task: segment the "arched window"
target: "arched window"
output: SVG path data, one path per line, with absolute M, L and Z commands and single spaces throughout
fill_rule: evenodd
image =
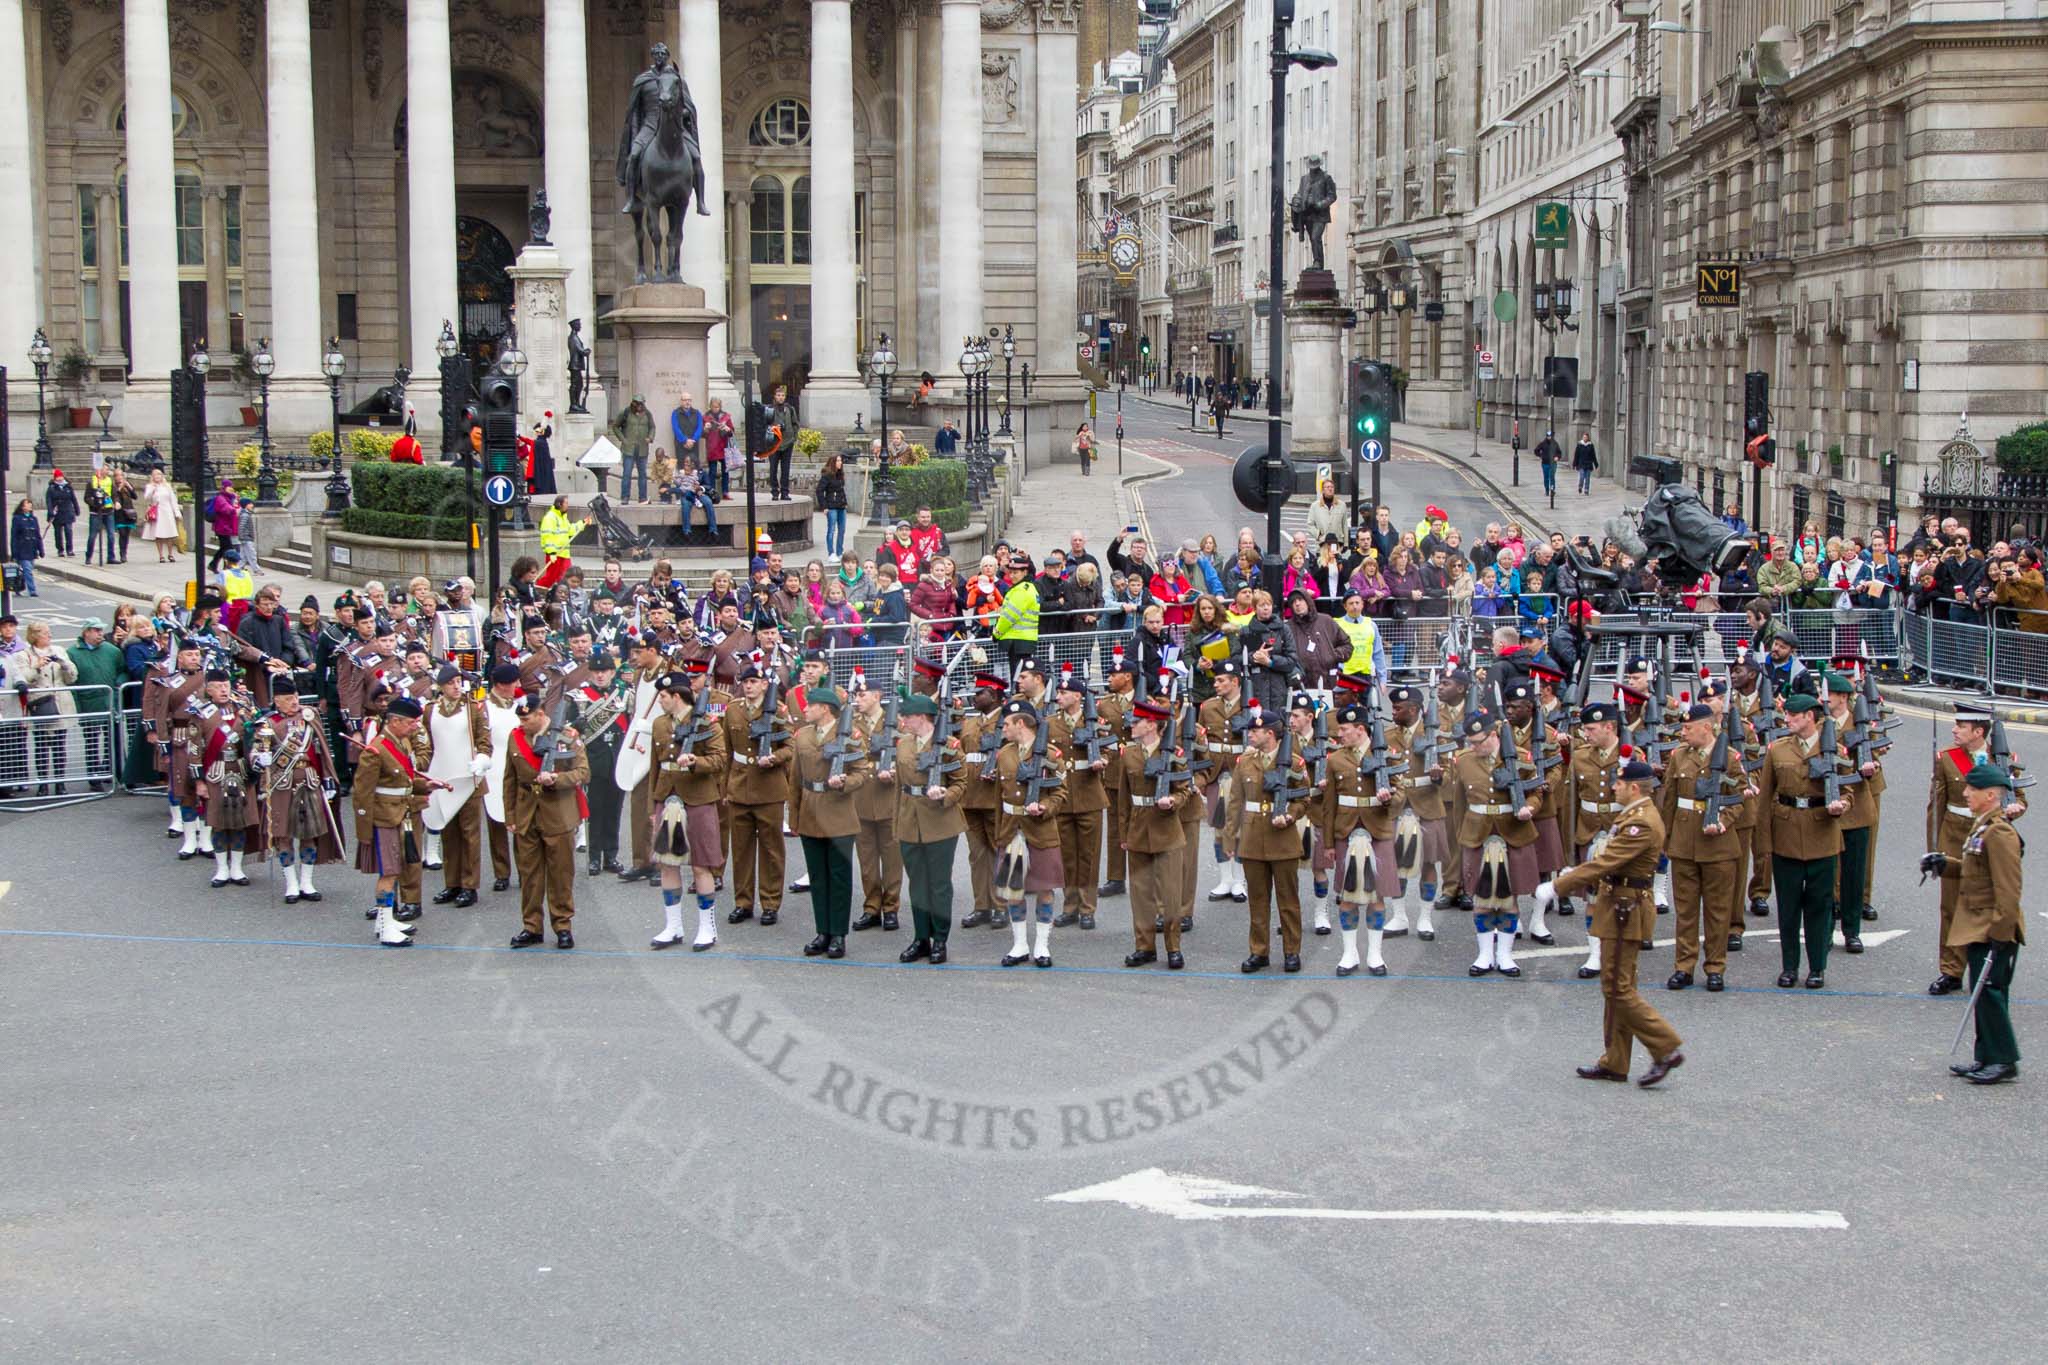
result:
M 171 96 L 172 110 L 172 131 L 174 139 L 197 133 L 199 124 L 187 104 L 174 90 Z M 126 133 L 126 112 L 125 104 L 115 117 L 115 129 L 116 133 Z
M 773 176 L 761 175 L 752 182 L 749 221 L 750 248 L 749 259 L 755 265 L 782 265 L 789 260 L 786 240 L 788 217 L 784 182 Z
M 808 144 L 810 140 L 810 114 L 807 106 L 802 100 L 792 97 L 784 97 L 773 102 L 762 109 L 749 128 L 748 140 L 750 145 L 760 147 L 795 147 Z

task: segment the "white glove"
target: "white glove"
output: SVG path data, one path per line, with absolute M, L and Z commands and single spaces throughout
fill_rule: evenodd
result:
M 273 757 L 269 752 L 258 752 L 252 756 L 252 760 L 259 769 L 266 769 L 272 765 Z
M 1552 907 L 1557 903 L 1558 897 L 1554 881 L 1543 881 L 1536 889 L 1534 895 L 1539 906 Z
M 482 777 L 488 773 L 492 764 L 491 756 L 483 754 L 477 754 L 472 757 L 469 767 L 470 775 L 477 778 Z

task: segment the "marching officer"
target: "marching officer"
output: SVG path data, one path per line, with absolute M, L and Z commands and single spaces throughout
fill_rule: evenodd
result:
M 519 726 L 511 732 L 504 778 L 506 825 L 512 836 L 520 881 L 522 929 L 509 942 L 514 949 L 542 943 L 543 908 L 556 934 L 557 949 L 573 949 L 575 838 L 588 809 L 581 785 L 590 780 L 587 758 L 573 729 L 550 734 L 551 719 L 539 696 L 530 693 L 519 700 Z
M 688 674 L 675 673 L 659 681 L 659 710 L 651 730 L 649 792 L 654 829 L 650 835 L 651 852 L 659 868 L 665 927 L 649 945 L 658 952 L 682 940 L 682 866 L 690 865 L 699 923 L 691 950 L 702 953 L 716 944 L 714 905 L 715 879 L 725 862 L 718 807 L 724 790 L 728 757 L 726 726 L 701 712 Z M 708 679 L 699 681 L 708 691 Z
M 1615 785 L 1622 804 L 1604 849 L 1592 860 L 1567 870 L 1538 892 L 1539 899 L 1548 900 L 1575 892 L 1591 895 L 1595 934 L 1603 940 L 1601 977 L 1604 1012 L 1605 1051 L 1598 1063 L 1576 1069 L 1582 1078 L 1626 1082 L 1635 1041 L 1642 1041 L 1653 1062 L 1637 1084 L 1646 1088 L 1657 1084 L 1684 1061 L 1679 1036 L 1637 990 L 1635 967 L 1644 924 L 1655 916 L 1652 892 L 1655 869 L 1664 845 L 1664 829 L 1650 794 L 1656 779 L 1651 765 L 1634 757 L 1623 765 Z
M 313 868 L 320 863 L 338 861 L 341 855 L 339 828 L 329 793 L 335 780 L 335 765 L 317 715 L 303 704 L 306 699 L 318 700 L 319 684 L 316 675 L 306 672 L 278 681 L 273 688 L 273 710 L 258 723 L 251 739 L 251 758 L 257 769 L 256 782 L 263 795 L 260 836 L 285 870 L 285 904 L 322 900 L 313 883 Z
M 365 698 L 365 728 L 375 731 L 359 758 L 352 793 L 364 833 L 358 846 L 357 869 L 376 877 L 376 938 L 385 947 L 411 947 L 409 920 L 416 919 L 422 872 L 419 814 L 436 783 L 425 772 L 428 754 L 418 736 L 424 709 L 414 700 L 385 693 L 379 699 Z M 375 716 L 378 704 L 386 708 L 380 723 Z
M 1130 710 L 1135 698 L 1135 663 L 1120 645 L 1114 648 L 1105 675 L 1105 694 L 1099 699 L 1097 709 L 1098 722 L 1111 738 L 1103 751 L 1110 760 L 1103 774 L 1108 803 L 1104 828 L 1104 879 L 1098 894 L 1104 897 L 1125 894 L 1127 888 L 1124 837 L 1127 808 L 1122 799 L 1123 766 L 1118 760 L 1122 745 L 1130 740 Z
M 151 672 L 145 681 L 141 707 L 148 739 L 156 746 L 157 762 L 165 777 L 170 810 L 169 834 L 184 836 L 176 857 L 183 862 L 203 851 L 211 853 L 211 833 L 198 817 L 186 747 L 196 699 L 201 701 L 206 679 L 201 647 L 189 639 L 179 641 L 169 669 Z
M 733 869 L 734 908 L 727 915 L 728 924 L 738 924 L 754 918 L 758 907 L 760 925 L 768 927 L 777 924 L 784 893 L 785 864 L 784 815 L 790 791 L 789 772 L 794 727 L 788 709 L 778 697 L 774 702 L 765 744 L 752 731 L 770 705 L 771 680 L 757 664 L 739 671 L 740 696 L 726 707 L 722 719 L 728 756 L 726 797 Z
M 1055 693 L 1055 708 L 1047 718 L 1051 728 L 1049 743 L 1068 756 L 1066 779 L 1068 795 L 1059 817 L 1061 857 L 1065 880 L 1061 913 L 1053 920 L 1056 928 L 1077 923 L 1082 930 L 1094 930 L 1105 813 L 1110 803 L 1107 781 L 1111 750 L 1107 743 L 1101 746 L 1101 756 L 1091 761 L 1086 750 L 1077 745 L 1074 737 L 1086 727 L 1084 701 L 1089 685 L 1085 674 L 1077 669 L 1063 669 Z M 1097 725 L 1102 726 L 1099 706 Z
M 876 763 L 875 778 L 854 795 L 854 803 L 861 821 L 855 844 L 862 885 L 863 913 L 850 924 L 855 933 L 880 927 L 886 932 L 897 932 L 904 872 L 895 821 L 898 803 L 897 781 L 893 766 L 897 735 L 886 735 L 886 701 L 883 689 L 868 687 L 860 673 L 854 676 L 853 703 L 855 733 Z
M 1681 724 L 1682 745 L 1669 756 L 1657 804 L 1667 837 L 1676 930 L 1675 969 L 1665 984 L 1669 990 L 1685 989 L 1693 983 L 1693 968 L 1701 961 L 1703 933 L 1705 988 L 1710 992 L 1723 991 L 1730 918 L 1739 904 L 1740 844 L 1733 827 L 1745 784 L 1740 774 L 1739 751 L 1732 743 L 1727 751 L 1729 772 L 1715 773 L 1713 758 L 1718 732 L 1714 710 L 1707 703 L 1693 703 Z M 1696 796 L 1702 782 L 1713 778 L 1720 795 L 1737 797 L 1736 803 L 1720 808 L 1708 822 L 1706 801 Z
M 1131 905 L 1135 949 L 1123 959 L 1127 969 L 1156 963 L 1158 934 L 1164 930 L 1169 971 L 1185 967 L 1181 946 L 1181 915 L 1185 902 L 1180 863 L 1192 847 L 1178 810 L 1182 804 L 1200 806 L 1192 790 L 1176 790 L 1171 774 L 1175 761 L 1174 748 L 1164 732 L 1172 717 L 1171 703 L 1163 697 L 1131 700 L 1127 713 L 1130 738 L 1114 760 L 1115 786 L 1129 807 L 1122 817 L 1120 841 Z
M 966 827 L 959 806 L 970 780 L 958 736 L 949 736 L 941 747 L 934 735 L 942 701 L 917 692 L 900 703 L 899 734 L 891 763 L 898 803 L 893 827 L 900 844 L 901 865 L 907 875 L 915 937 L 898 958 L 905 963 L 927 958 L 934 966 L 946 963 L 952 919 L 952 876 L 956 850 Z
M 2012 797 L 2011 776 L 1995 763 L 1974 767 L 1962 781 L 1973 824 L 1962 842 L 1955 909 L 1948 932 L 1948 942 L 1965 950 L 1973 981 L 1984 976 L 1977 994 L 1975 1066 L 1953 1065 L 1950 1070 L 1975 1084 L 1999 1084 L 2017 1079 L 2019 1052 L 2007 1002 L 2019 946 L 2024 943 L 2024 913 L 2022 909 L 2022 841 L 2005 815 Z
M 1833 928 L 1833 901 L 1842 840 L 1839 818 L 1850 808 L 1847 795 L 1828 802 L 1822 777 L 1812 776 L 1811 763 L 1841 767 L 1839 755 L 1820 754 L 1819 699 L 1801 692 L 1785 699 L 1787 734 L 1770 744 L 1759 778 L 1759 799 L 1768 815 L 1758 832 L 1771 860 L 1778 905 L 1782 966 L 1776 985 L 1787 990 L 1797 985 L 1802 931 L 1805 938 L 1809 989 L 1822 989 Z
M 1282 774 L 1279 793 L 1267 788 L 1265 778 L 1276 769 L 1283 715 L 1255 710 L 1247 728 L 1247 751 L 1237 758 L 1228 797 L 1227 828 L 1232 834 L 1249 902 L 1249 954 L 1239 967 L 1246 975 L 1269 967 L 1271 909 L 1277 907 L 1281 928 L 1284 972 L 1299 972 L 1302 928 L 1298 873 L 1303 843 L 1294 826 L 1307 812 L 1310 787 L 1306 763 L 1296 754 L 1290 770 Z
M 853 890 L 853 845 L 861 823 L 854 796 L 872 777 L 873 764 L 853 730 L 853 720 L 838 689 L 820 685 L 805 692 L 805 723 L 794 737 L 791 763 L 794 803 L 789 821 L 800 839 L 808 871 L 816 935 L 803 948 L 806 957 L 844 958 Z
M 1975 823 L 1968 800 L 1966 780 L 1971 772 L 1990 763 L 1988 740 L 1994 717 L 1989 711 L 1976 708 L 1959 709 L 1952 723 L 1953 746 L 1937 756 L 1931 786 L 1927 828 L 1927 847 L 1944 855 L 1950 867 L 1959 869 L 1964 841 Z M 1939 894 L 1941 943 L 1937 978 L 1928 988 L 1929 995 L 1943 995 L 1961 988 L 1966 956 L 1961 947 L 1949 943 L 1960 890 L 1957 872 L 1942 875 Z M 2010 823 L 2026 811 L 2025 799 L 2009 786 L 2012 773 L 2008 771 L 2008 793 L 2003 799 L 2003 816 Z

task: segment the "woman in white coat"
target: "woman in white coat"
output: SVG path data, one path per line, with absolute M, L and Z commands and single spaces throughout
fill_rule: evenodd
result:
M 59 717 L 74 713 L 71 693 L 55 690 L 75 685 L 78 670 L 64 651 L 53 646 L 48 624 L 34 621 L 23 629 L 24 648 L 7 657 L 0 682 L 4 689 L 6 715 L 35 717 L 36 723 L 26 727 L 8 726 L 0 741 L 0 790 L 10 795 L 20 794 L 15 788 L 26 789 L 33 770 L 37 796 L 61 794 L 66 770 L 69 727 Z M 34 750 L 32 767 L 29 750 L 31 742 Z
M 138 513 L 142 538 L 154 544 L 160 564 L 175 559 L 180 512 L 175 489 L 160 468 L 152 471 L 139 500 Z

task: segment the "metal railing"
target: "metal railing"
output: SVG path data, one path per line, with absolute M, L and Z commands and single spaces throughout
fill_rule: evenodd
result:
M 119 771 L 120 747 L 114 689 L 103 685 L 31 689 L 9 693 L 0 705 L 0 810 L 37 810 L 98 798 L 110 794 Z

